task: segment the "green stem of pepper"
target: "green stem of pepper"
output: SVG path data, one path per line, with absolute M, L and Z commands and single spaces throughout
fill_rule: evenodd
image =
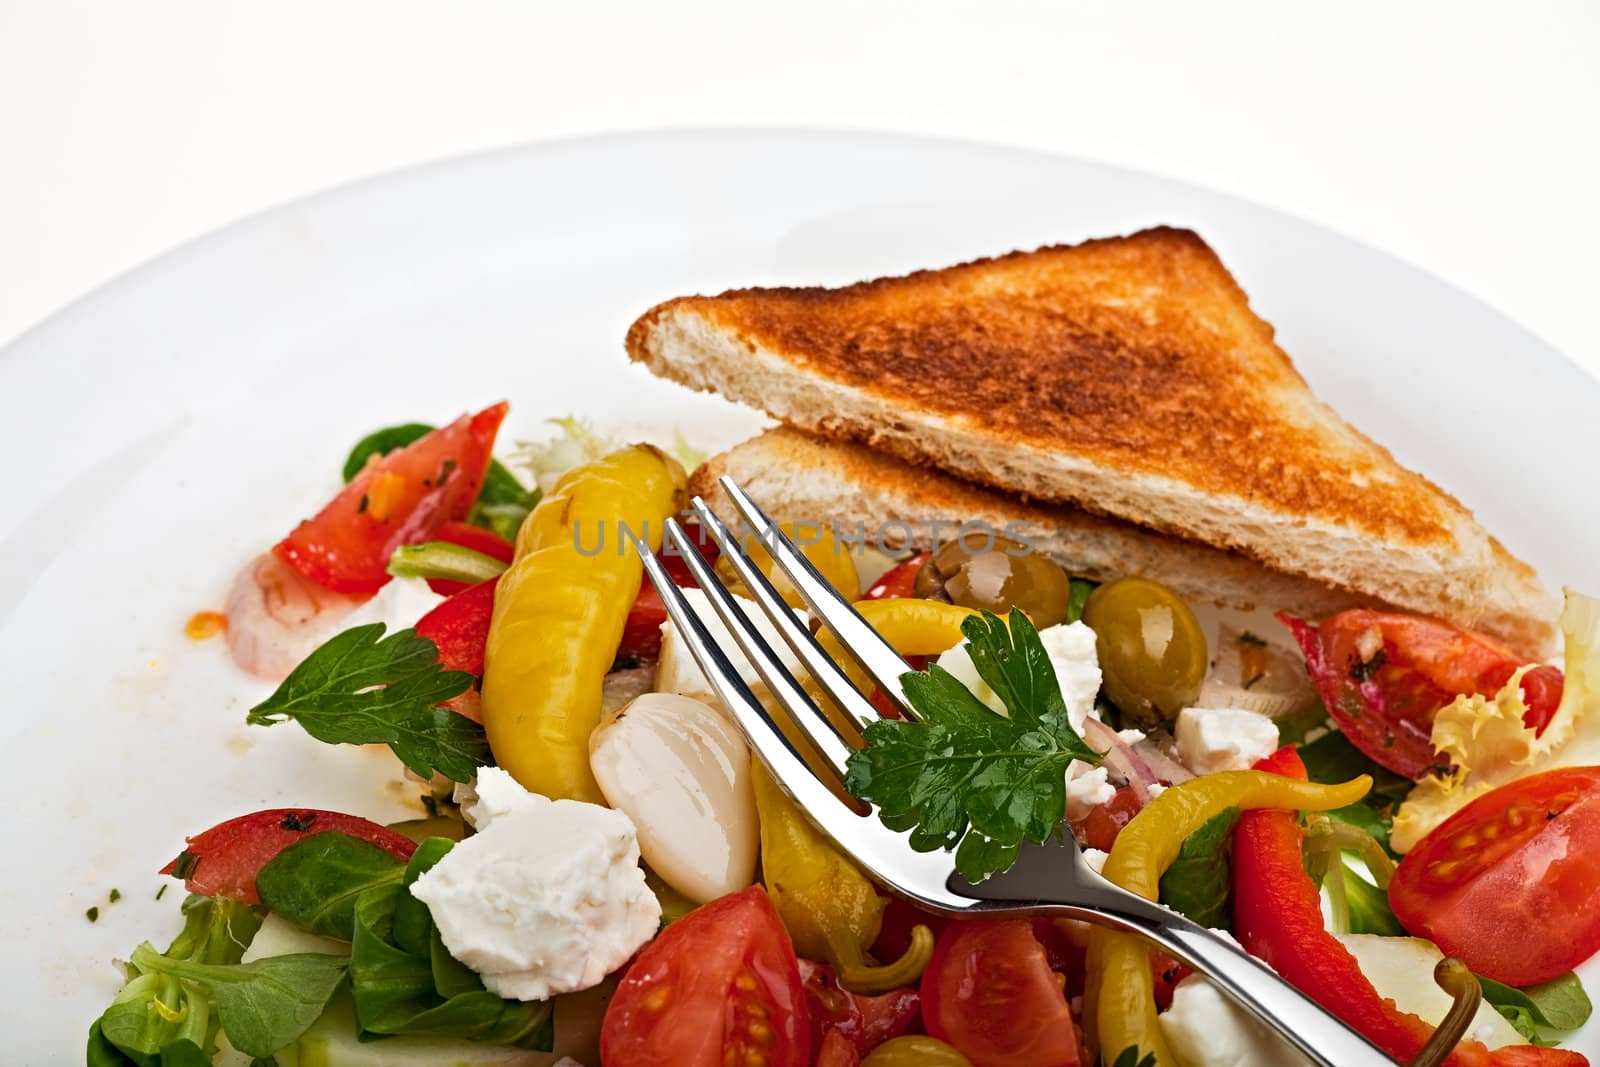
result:
M 506 564 L 487 555 L 450 542 L 434 541 L 418 545 L 402 546 L 393 551 L 387 570 L 390 575 L 400 578 L 429 579 L 444 579 L 474 584 L 496 577 L 506 570 Z

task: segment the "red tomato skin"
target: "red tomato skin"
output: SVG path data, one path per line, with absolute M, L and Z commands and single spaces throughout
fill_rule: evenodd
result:
M 262 867 L 284 849 L 302 839 L 323 832 L 339 832 L 376 845 L 403 861 L 408 861 L 415 850 L 415 843 L 397 832 L 363 818 L 330 811 L 302 808 L 265 810 L 228 820 L 186 840 L 185 851 L 158 872 L 171 875 L 187 854 L 195 862 L 184 882 L 188 890 L 198 895 L 232 897 L 252 906 L 260 902 L 254 880 Z
M 493 610 L 495 591 L 500 578 L 496 577 L 473 586 L 442 601 L 422 617 L 415 625 L 415 633 L 434 642 L 439 647 L 439 661 L 447 669 L 465 671 L 479 677 L 483 674 L 486 642 Z
M 601 1067 L 721 1067 L 725 1063 L 761 1062 L 766 1067 L 810 1067 L 812 1050 L 809 1018 L 798 965 L 789 937 L 762 887 L 753 886 L 706 904 L 670 925 L 636 956 L 617 988 L 603 1020 L 600 1042 Z
M 1411 615 L 1355 609 L 1330 617 L 1317 626 L 1283 614 L 1278 616 L 1299 644 L 1319 696 L 1350 741 L 1381 766 L 1414 779 L 1446 763 L 1431 745 L 1431 725 L 1436 712 L 1463 694 L 1494 695 L 1525 662 L 1499 641 L 1440 620 Z M 1529 707 L 1523 721 L 1531 728 L 1541 732 L 1559 706 L 1563 676 L 1553 667 L 1539 665 L 1523 677 L 1524 693 Z M 1381 654 L 1368 660 L 1357 649 L 1369 632 L 1381 639 Z
M 503 402 L 473 415 L 469 415 L 369 464 L 313 518 L 302 521 L 273 551 L 311 580 L 327 589 L 348 594 L 371 594 L 388 582 L 387 565 L 395 547 L 427 541 L 447 522 L 464 519 L 477 496 L 490 460 L 495 437 L 509 406 Z M 381 495 L 388 501 L 379 509 L 372 500 L 374 484 L 380 477 L 387 488 Z
M 978 1067 L 1076 1067 L 1080 1063 L 1077 1035 L 1059 978 L 1050 970 L 1044 948 L 1035 938 L 1029 920 L 977 920 L 953 922 L 939 939 L 921 984 L 923 1017 L 929 1035 L 952 1045 Z
M 433 535 L 432 540 L 446 542 L 470 549 L 509 565 L 514 559 L 515 548 L 513 544 L 492 531 L 464 522 L 452 521 L 446 523 Z M 426 581 L 431 590 L 442 596 L 452 596 L 468 588 L 470 583 L 440 578 L 431 578 Z
M 1600 950 L 1600 909 L 1593 905 L 1600 892 L 1600 766 L 1552 770 L 1518 780 L 1475 799 L 1425 837 L 1401 862 L 1388 890 L 1391 907 L 1407 931 L 1434 941 L 1445 953 L 1462 959 L 1473 971 L 1511 986 L 1527 986 L 1558 977 Z
M 1136 816 L 1143 806 L 1135 790 L 1130 785 L 1117 788 L 1112 799 L 1091 809 L 1081 825 L 1081 836 L 1088 847 L 1109 852 L 1121 830 Z
M 863 595 L 863 599 L 873 600 L 877 599 L 914 598 L 916 576 L 929 557 L 929 552 L 922 552 L 891 568 L 867 589 Z

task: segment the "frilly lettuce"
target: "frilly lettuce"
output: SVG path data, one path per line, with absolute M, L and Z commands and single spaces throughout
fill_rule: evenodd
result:
M 547 419 L 561 431 L 556 437 L 544 442 L 518 442 L 516 460 L 531 475 L 542 492 L 549 492 L 562 475 L 573 468 L 597 459 L 623 446 L 623 440 L 596 432 L 588 421 L 577 417 Z M 706 454 L 690 445 L 679 430 L 674 432 L 674 444 L 663 450 L 691 471 L 706 460 Z
M 1393 849 L 1404 854 L 1455 812 L 1480 795 L 1528 775 L 1558 767 L 1600 763 L 1600 601 L 1568 590 L 1560 625 L 1565 637 L 1566 667 L 1563 699 L 1542 736 L 1523 725 L 1524 706 L 1520 684 L 1527 667 L 1517 672 L 1493 698 L 1480 695 L 1461 696 L 1437 714 L 1431 732 L 1432 743 L 1453 765 L 1449 772 L 1432 774 L 1418 782 L 1396 814 L 1390 838 Z

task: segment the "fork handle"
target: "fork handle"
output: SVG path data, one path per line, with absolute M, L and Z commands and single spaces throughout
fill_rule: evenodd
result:
M 1102 926 L 1110 926 L 1144 938 L 1213 981 L 1223 993 L 1289 1042 L 1312 1062 L 1327 1067 L 1394 1067 L 1395 1061 L 1363 1036 L 1232 942 L 1172 911 L 1128 893 L 1107 893 L 1092 906 L 1058 905 L 1051 910 Z

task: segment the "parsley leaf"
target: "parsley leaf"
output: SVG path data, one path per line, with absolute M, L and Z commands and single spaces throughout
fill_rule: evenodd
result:
M 1147 1053 L 1141 1059 L 1138 1047 L 1129 1047 L 1122 1050 L 1113 1061 L 1113 1067 L 1156 1067 L 1156 1059 L 1154 1053 Z
M 956 870 L 973 883 L 1010 866 L 1024 840 L 1043 843 L 1060 828 L 1065 816 L 1065 770 L 1073 759 L 1095 762 L 1100 758 L 1072 728 L 1056 676 L 1035 628 L 1020 611 L 1012 610 L 1008 623 L 987 612 L 964 620 L 962 627 L 976 671 L 1004 702 L 1010 717 L 993 711 L 938 665 L 902 676 L 908 700 L 921 717 L 918 722 L 886 719 L 871 723 L 864 732 L 869 746 L 849 757 L 845 786 L 852 794 L 878 806 L 881 819 L 893 829 L 911 829 L 910 846 L 920 851 L 955 849 Z
M 438 646 L 407 628 L 385 637 L 385 624 L 373 623 L 344 631 L 330 639 L 299 664 L 270 697 L 247 713 L 248 724 L 269 726 L 292 718 L 315 738 L 326 743 L 387 744 L 408 768 L 425 779 L 437 772 L 458 783 L 470 780 L 478 768 L 492 761 L 482 726 L 438 705 L 468 690 L 475 680 L 468 672 L 446 670 L 438 662 Z

